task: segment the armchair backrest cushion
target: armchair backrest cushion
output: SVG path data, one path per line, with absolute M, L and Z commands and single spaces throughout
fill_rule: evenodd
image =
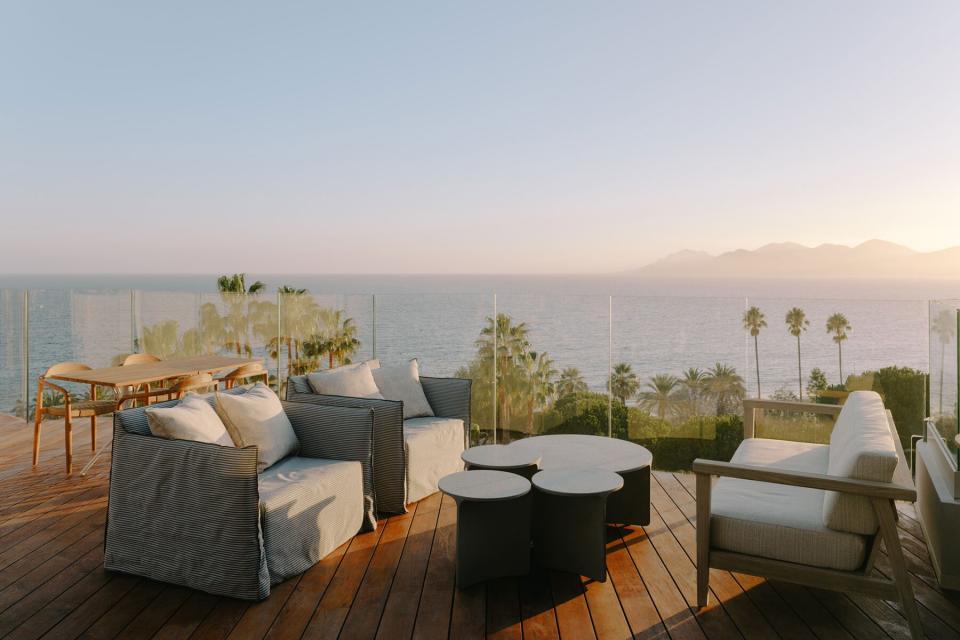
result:
M 235 446 L 235 442 L 228 433 L 223 422 L 206 399 L 195 394 L 188 394 L 174 407 L 146 407 L 145 412 L 151 435 L 170 439 L 189 440 L 227 446 Z
M 147 408 L 155 409 L 159 408 L 174 407 L 179 404 L 181 400 L 172 400 L 153 404 L 148 407 L 140 407 L 125 409 L 114 414 L 114 425 L 120 427 L 127 433 L 148 436 L 153 436 L 151 431 L 146 413 Z M 208 394 L 194 394 L 194 397 L 205 400 L 214 409 L 216 397 L 212 392 Z M 240 395 L 248 392 L 246 387 L 236 387 L 219 393 L 223 395 Z
M 261 383 L 257 383 L 244 394 L 238 395 L 218 394 L 216 398 L 216 409 L 231 437 L 238 447 L 256 446 L 258 450 L 258 472 L 261 472 L 283 459 L 297 452 L 299 448 L 299 441 L 279 399 L 272 389 Z
M 847 399 L 838 417 L 831 434 L 829 448 L 828 475 L 880 482 L 891 482 L 899 461 L 896 444 L 882 399 L 874 391 L 854 391 Z M 868 498 L 830 491 L 826 492 L 823 508 L 824 525 L 831 529 L 872 536 L 877 530 L 878 524 L 872 504 Z
M 372 374 L 372 369 L 369 363 L 364 362 L 353 365 L 347 365 L 328 370 L 314 372 L 307 375 L 308 383 L 315 393 L 323 395 L 333 395 L 372 399 L 383 399 Z
M 403 418 L 432 417 L 434 412 L 426 397 L 420 381 L 418 361 L 413 359 L 403 364 L 382 367 L 371 372 L 375 382 L 383 398 L 387 400 L 399 401 L 403 403 Z

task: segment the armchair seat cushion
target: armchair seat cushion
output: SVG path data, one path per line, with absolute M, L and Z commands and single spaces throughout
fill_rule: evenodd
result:
M 713 488 L 711 527 L 711 548 L 830 569 L 855 570 L 863 565 L 868 547 L 868 537 L 827 528 L 824 523 L 823 508 L 826 491 L 730 478 L 721 478 Z M 784 470 L 826 473 L 829 461 L 829 446 L 814 444 L 752 438 L 743 441 L 732 458 L 732 463 L 771 467 Z
M 259 475 L 258 482 L 263 543 L 271 581 L 274 584 L 288 577 L 302 573 L 358 532 L 363 522 L 364 506 L 362 467 L 359 462 L 290 457 L 271 467 Z
M 407 502 L 415 502 L 438 491 L 438 482 L 443 476 L 463 470 L 463 463 L 460 456 L 464 449 L 464 421 L 454 418 L 432 417 L 409 418 L 403 422 L 403 433 L 407 464 Z

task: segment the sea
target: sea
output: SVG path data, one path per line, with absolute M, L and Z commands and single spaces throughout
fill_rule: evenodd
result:
M 759 386 L 764 397 L 779 391 L 797 392 L 813 367 L 822 369 L 831 383 L 840 383 L 840 352 L 824 326 L 829 315 L 843 312 L 852 327 L 842 346 L 843 376 L 895 365 L 928 371 L 946 362 L 955 369 L 955 341 L 945 347 L 930 338 L 930 311 L 959 306 L 960 280 L 652 279 L 625 274 L 571 275 L 420 275 L 250 274 L 246 283 L 261 280 L 267 284 L 266 299 L 274 299 L 279 285 L 307 288 L 320 305 L 342 309 L 356 324 L 361 345 L 354 359 L 376 357 L 387 363 L 418 357 L 425 375 L 452 375 L 476 356 L 476 340 L 487 320 L 496 313 L 508 313 L 514 323 L 525 323 L 531 350 L 548 354 L 557 370 L 577 367 L 592 389 L 603 392 L 611 365 L 628 362 L 643 382 L 659 372 L 679 375 L 690 367 L 705 369 L 719 362 L 736 367 L 753 395 L 758 387 L 755 358 L 759 357 Z M 207 301 L 223 307 L 213 274 L 127 275 L 118 274 L 0 275 L 0 411 L 11 412 L 24 394 L 33 395 L 35 377 L 53 362 L 74 360 L 105 367 L 118 355 L 131 351 L 147 327 L 174 319 L 181 332 L 197 326 L 200 306 Z M 803 308 L 811 325 L 801 337 L 800 370 L 798 375 L 797 343 L 783 322 L 787 311 L 794 306 Z M 742 328 L 742 315 L 749 306 L 759 306 L 768 323 L 755 342 Z M 268 367 L 284 370 L 285 361 L 267 360 Z M 264 345 L 254 340 L 254 352 L 265 356 Z

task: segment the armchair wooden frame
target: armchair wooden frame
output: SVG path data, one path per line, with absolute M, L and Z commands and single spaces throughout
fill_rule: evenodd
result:
M 868 596 L 890 600 L 900 600 L 913 639 L 920 640 L 924 635 L 897 529 L 896 500 L 912 502 L 916 501 L 916 491 L 911 479 L 906 459 L 889 410 L 887 416 L 900 460 L 892 483 L 875 482 L 836 476 L 698 459 L 693 462 L 693 471 L 696 475 L 697 594 L 699 607 L 706 607 L 709 587 L 709 572 L 711 568 L 738 572 L 823 589 L 861 593 Z M 713 477 L 725 477 L 839 492 L 866 497 L 871 501 L 879 523 L 879 531 L 873 537 L 863 566 L 858 571 L 842 571 L 809 566 L 733 552 L 711 549 L 711 498 Z M 773 401 L 755 399 L 744 401 L 744 438 L 755 437 L 755 412 L 759 409 L 789 410 L 838 416 L 841 406 L 810 403 Z M 881 541 L 885 546 L 892 572 L 891 579 L 871 574 Z

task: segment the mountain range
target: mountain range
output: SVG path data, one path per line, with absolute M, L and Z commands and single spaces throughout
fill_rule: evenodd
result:
M 960 278 L 960 246 L 931 252 L 921 252 L 890 242 L 874 239 L 855 246 L 826 244 L 810 247 L 790 242 L 768 244 L 753 250 L 740 249 L 715 255 L 702 251 L 685 250 L 674 253 L 645 266 L 627 273 L 642 277 L 722 278 Z

